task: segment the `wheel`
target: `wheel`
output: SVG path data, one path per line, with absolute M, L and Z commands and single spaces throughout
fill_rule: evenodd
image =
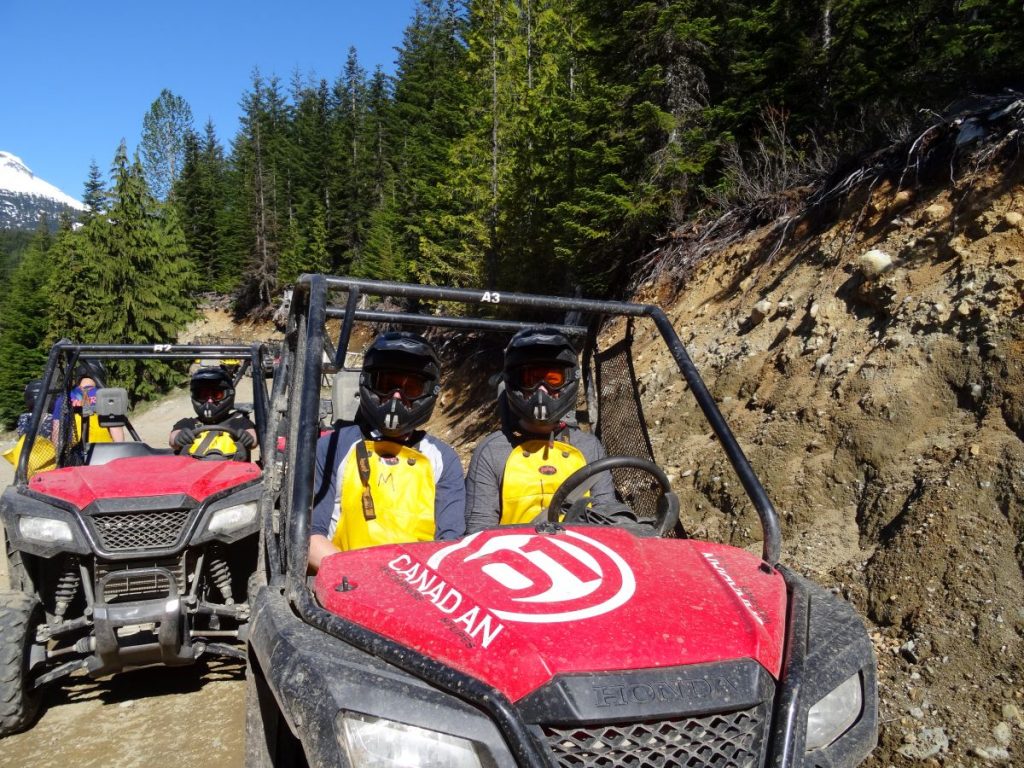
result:
M 45 619 L 43 608 L 35 596 L 20 592 L 0 592 L 0 737 L 23 730 L 33 723 L 38 712 L 41 699 L 40 691 L 31 689 L 30 664 L 36 629 Z
M 657 501 L 657 515 L 655 529 L 658 535 L 664 537 L 668 535 L 678 523 L 679 501 L 672 489 L 666 473 L 654 462 L 639 457 L 621 456 L 612 456 L 597 460 L 577 470 L 566 479 L 553 494 L 548 507 L 547 518 L 549 522 L 558 522 L 558 518 L 564 502 L 570 498 L 570 494 L 586 481 L 604 471 L 621 468 L 639 469 L 653 476 L 659 485 L 661 493 Z M 571 522 L 586 504 L 586 499 L 580 499 L 574 502 L 564 522 Z
M 251 450 L 241 442 L 241 435 L 244 430 L 224 425 L 204 425 L 200 428 L 195 430 L 196 434 L 200 435 L 204 433 L 224 433 L 230 436 L 236 445 L 236 450 L 232 458 L 236 461 L 247 462 L 251 460 Z
M 244 768 L 307 768 L 308 764 L 300 743 L 291 733 L 263 676 L 251 653 L 246 670 L 245 713 L 245 739 Z

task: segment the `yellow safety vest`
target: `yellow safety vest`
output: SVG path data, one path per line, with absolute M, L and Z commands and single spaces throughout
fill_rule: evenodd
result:
M 45 437 L 38 435 L 33 443 L 32 452 L 28 461 L 27 475 L 30 479 L 36 472 L 46 471 L 56 467 L 56 452 L 54 444 Z M 16 467 L 26 440 L 26 435 L 22 435 L 13 447 L 2 453 L 3 457 Z
M 89 443 L 106 443 L 113 442 L 113 437 L 108 429 L 99 425 L 98 414 L 92 414 L 89 416 L 88 431 Z M 75 438 L 74 443 L 80 442 L 82 433 L 82 416 L 78 413 L 74 413 L 74 432 Z
M 502 483 L 501 524 L 530 523 L 547 507 L 551 498 L 562 482 L 574 472 L 588 463 L 579 449 L 566 442 L 555 441 L 551 445 L 544 439 L 526 441 L 514 447 L 506 462 Z
M 341 482 L 339 519 L 332 542 L 343 551 L 383 544 L 433 540 L 435 535 L 435 483 L 433 466 L 423 453 L 395 441 L 362 441 L 367 455 L 365 483 L 359 468 L 359 442 L 349 453 Z M 367 512 L 366 494 L 372 502 Z

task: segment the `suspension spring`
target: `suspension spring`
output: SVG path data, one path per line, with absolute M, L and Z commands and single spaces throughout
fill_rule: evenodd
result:
M 72 557 L 68 561 L 64 570 L 57 582 L 55 589 L 55 616 L 58 621 L 63 617 L 79 588 L 81 580 L 77 559 Z
M 234 603 L 231 587 L 231 574 L 228 566 L 222 556 L 222 553 L 219 548 L 210 553 L 209 570 L 212 581 L 220 592 L 224 600 L 225 604 L 230 605 Z

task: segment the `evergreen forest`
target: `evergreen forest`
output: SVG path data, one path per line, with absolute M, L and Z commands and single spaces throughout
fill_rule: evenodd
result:
M 243 117 L 231 137 L 194 124 L 186 95 L 163 90 L 144 117 L 138 152 L 131 158 L 122 142 L 107 177 L 93 164 L 82 197 L 88 209 L 80 222 L 65 221 L 55 234 L 0 238 L 4 310 L 0 324 L 0 418 L 9 426 L 22 409 L 21 387 L 43 369 L 49 344 L 62 337 L 91 342 L 164 342 L 173 339 L 194 315 L 199 294 L 230 294 L 239 315 L 266 313 L 299 273 L 318 272 L 512 291 L 613 296 L 671 234 L 737 206 L 754 206 L 789 188 L 827 178 L 873 150 L 913 133 L 927 115 L 968 96 L 1024 86 L 1024 15 L 1019 0 L 748 0 L 638 0 L 420 0 L 398 49 L 394 75 L 367 69 L 354 48 L 339 54 L 339 71 L 332 80 L 254 72 L 240 99 Z M 170 370 L 122 372 L 136 397 L 149 397 L 172 383 Z

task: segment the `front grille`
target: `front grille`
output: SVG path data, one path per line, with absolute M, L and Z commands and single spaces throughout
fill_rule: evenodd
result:
M 115 574 L 107 581 L 102 595 L 97 593 L 97 599 L 109 603 L 130 599 L 159 599 L 169 597 L 172 592 L 164 574 L 154 571 L 146 572 L 146 569 L 161 568 L 171 573 L 176 584 L 178 595 L 185 594 L 186 576 L 185 553 L 175 558 L 164 558 L 139 562 L 114 563 L 97 561 L 95 565 L 95 581 L 97 588 L 102 579 L 110 574 Z
M 763 706 L 734 712 L 649 722 L 566 728 L 542 726 L 555 765 L 565 768 L 613 768 L 618 767 L 641 768 L 756 768 L 760 767 L 765 717 Z
M 97 515 L 91 518 L 93 528 L 103 549 L 109 552 L 119 552 L 167 548 L 172 547 L 177 544 L 190 513 L 188 509 L 156 510 L 155 511 L 119 513 Z

